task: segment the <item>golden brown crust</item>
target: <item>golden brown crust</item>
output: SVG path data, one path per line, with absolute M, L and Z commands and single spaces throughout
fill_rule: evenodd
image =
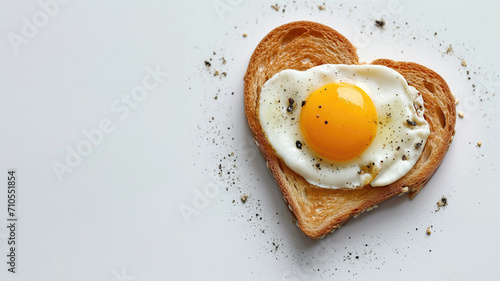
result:
M 313 22 L 300 21 L 286 24 L 271 31 L 259 44 L 251 57 L 245 77 L 245 113 L 252 133 L 258 146 L 275 178 L 298 225 L 307 236 L 313 239 L 319 239 L 346 223 L 349 219 L 396 195 L 409 191 L 411 196 L 415 195 L 427 182 L 438 167 L 444 156 L 451 141 L 455 123 L 455 109 L 453 97 L 445 81 L 437 74 L 428 68 L 414 63 L 398 62 L 382 59 L 374 61 L 373 64 L 383 65 L 393 68 L 405 77 L 409 83 L 422 93 L 426 110 L 425 117 L 431 126 L 431 134 L 420 158 L 413 169 L 405 176 L 391 185 L 379 187 L 367 187 L 355 190 L 336 190 L 320 188 L 310 184 L 284 164 L 282 160 L 276 155 L 265 137 L 260 125 L 257 113 L 259 96 L 262 85 L 275 74 L 284 69 L 304 70 L 322 64 L 359 64 L 356 48 L 343 36 L 329 27 Z

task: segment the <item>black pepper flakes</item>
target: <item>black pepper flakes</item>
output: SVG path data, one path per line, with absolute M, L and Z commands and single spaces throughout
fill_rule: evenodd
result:
M 447 199 L 446 197 L 442 197 L 441 200 L 441 204 L 442 202 L 443 206 L 446 206 L 448 204 Z
M 306 103 L 306 101 L 302 101 L 301 106 L 303 107 Z
M 407 156 L 405 155 L 403 155 L 402 158 L 403 161 L 406 161 L 407 160 Z
M 415 143 L 415 148 L 417 148 L 417 149 L 421 147 L 422 147 L 423 143 L 423 140 L 422 140 L 419 142 Z
M 204 61 L 206 67 L 210 67 L 211 65 L 211 63 L 207 61 Z
M 293 111 L 294 109 L 294 103 L 295 103 L 293 99 L 291 98 L 289 98 L 288 101 L 287 113 L 288 111 L 289 113 Z
M 409 119 L 406 120 L 409 125 L 411 126 L 415 126 L 418 124 L 416 122 Z
M 382 18 L 381 20 L 375 20 L 375 25 L 378 27 L 383 28 L 385 26 L 385 22 Z
M 325 119 L 324 124 L 328 124 L 328 120 L 327 122 Z
M 302 144 L 298 139 L 296 142 L 296 146 L 298 149 L 302 149 Z

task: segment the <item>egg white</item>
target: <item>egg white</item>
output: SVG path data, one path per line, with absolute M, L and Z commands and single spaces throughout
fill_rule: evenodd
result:
M 338 189 L 350 189 L 359 188 L 369 184 L 373 186 L 383 186 L 394 182 L 410 171 L 420 156 L 430 133 L 429 125 L 424 118 L 424 104 L 421 94 L 413 87 L 409 86 L 404 77 L 392 69 L 384 66 L 370 65 L 337 65 L 325 64 L 304 71 L 284 70 L 276 74 L 263 85 L 259 99 L 258 115 L 263 132 L 276 153 L 289 167 L 310 183 L 320 187 Z M 377 133 L 372 143 L 362 154 L 348 161 L 331 161 L 319 155 L 308 146 L 300 128 L 301 102 L 306 100 L 309 95 L 320 87 L 335 82 L 345 82 L 354 84 L 364 90 L 370 97 L 376 109 L 378 117 Z M 288 113 L 289 98 L 294 99 L 294 109 Z M 407 120 L 415 121 L 417 125 L 410 125 Z M 303 146 L 299 149 L 296 144 L 298 140 Z

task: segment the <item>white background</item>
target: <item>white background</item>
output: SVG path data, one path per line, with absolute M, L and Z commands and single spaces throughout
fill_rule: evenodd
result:
M 500 229 L 497 218 L 500 214 L 497 161 L 499 157 L 498 93 L 500 89 L 498 35 L 500 5 L 494 1 L 352 1 L 326 3 L 324 11 L 318 8 L 324 1 L 278 1 L 279 11 L 274 10 L 267 1 L 70 1 L 52 6 L 48 16 L 38 1 L 0 1 L 0 175 L 0 280 L 135 280 L 320 280 L 324 279 L 379 280 L 497 280 Z M 280 192 L 251 139 L 243 111 L 243 78 L 250 55 L 262 37 L 277 25 L 296 20 L 312 20 L 331 26 L 354 43 L 363 62 L 381 58 L 419 62 L 441 74 L 460 101 L 457 107 L 466 117 L 457 120 L 457 134 L 439 170 L 418 196 L 410 201 L 406 196 L 395 198 L 354 220 L 322 241 L 311 241 L 292 222 Z M 18 177 L 16 274 L 7 271 L 7 170 L 16 168 Z M 84 156 L 58 178 L 53 165 L 68 165 L 67 154 L 88 141 L 82 130 L 95 132 L 105 119 L 114 127 Z M 169 74 L 139 100 L 132 100 L 129 115 L 117 109 L 149 76 L 148 68 Z M 450 205 L 437 211 L 436 202 L 447 196 Z M 374 20 L 383 18 L 386 24 L 383 30 L 374 26 Z M 244 205 L 239 198 L 243 195 L 250 196 Z M 36 21 L 36 31 L 25 26 Z M 424 233 L 431 225 L 432 235 Z

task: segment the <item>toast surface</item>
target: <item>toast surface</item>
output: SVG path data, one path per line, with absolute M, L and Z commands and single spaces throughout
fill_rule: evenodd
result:
M 387 186 L 373 187 L 369 186 L 354 190 L 340 190 L 320 188 L 308 183 L 304 178 L 293 171 L 274 153 L 273 149 L 266 139 L 259 122 L 257 111 L 260 92 L 265 82 L 275 74 L 286 69 L 304 70 L 322 64 L 359 64 L 356 48 L 343 36 L 331 28 L 314 22 L 300 21 L 290 23 L 277 27 L 264 37 L 253 53 L 246 73 L 244 90 L 245 112 L 252 134 L 283 194 L 284 199 L 301 230 L 311 239 L 319 239 L 343 225 L 351 218 L 397 195 L 408 192 L 411 197 L 415 196 L 428 181 L 437 169 L 450 145 L 453 136 L 456 116 L 454 98 L 446 82 L 435 72 L 419 64 L 408 62 L 397 62 L 385 59 L 374 60 L 372 64 L 387 66 L 397 71 L 414 87 L 423 95 L 425 110 L 424 116 L 430 126 L 431 132 L 421 156 L 411 171 L 395 182 Z

